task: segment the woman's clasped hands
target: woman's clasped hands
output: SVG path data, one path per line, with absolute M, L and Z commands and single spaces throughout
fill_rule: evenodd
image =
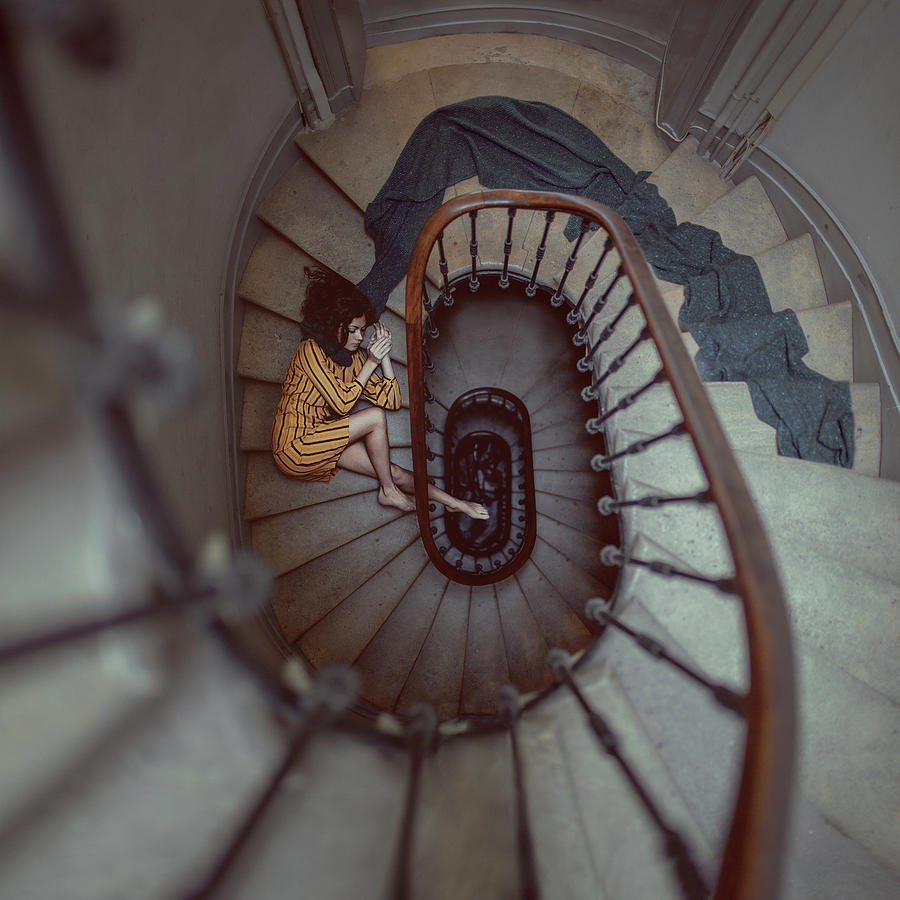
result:
M 380 362 L 384 360 L 389 354 L 392 347 L 392 337 L 388 328 L 379 321 L 374 324 L 372 336 L 367 349 L 369 356 Z

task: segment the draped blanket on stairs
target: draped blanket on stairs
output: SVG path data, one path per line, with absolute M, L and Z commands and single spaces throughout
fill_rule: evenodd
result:
M 853 420 L 848 383 L 830 381 L 801 362 L 809 347 L 793 310 L 773 313 L 758 267 L 753 259 L 724 247 L 718 232 L 688 222 L 677 225 L 671 208 L 646 179 L 650 172 L 635 173 L 587 128 L 564 111 L 546 104 L 489 95 L 450 105 L 432 112 L 414 129 L 389 178 L 365 212 L 365 228 L 375 242 L 376 262 L 358 286 L 369 296 L 380 316 L 391 291 L 404 276 L 415 239 L 430 214 L 440 206 L 446 188 L 474 175 L 488 189 L 546 190 L 575 194 L 611 206 L 627 223 L 659 278 L 684 285 L 684 301 L 678 320 L 700 345 L 695 361 L 705 381 L 747 381 L 758 417 L 776 428 L 779 454 L 849 467 L 853 461 Z M 577 236 L 580 222 L 571 218 L 564 233 L 570 241 Z

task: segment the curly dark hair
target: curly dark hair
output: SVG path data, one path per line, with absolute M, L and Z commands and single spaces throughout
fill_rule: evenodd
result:
M 303 306 L 303 330 L 306 335 L 317 340 L 328 349 L 342 348 L 347 340 L 349 323 L 356 317 L 365 316 L 367 326 L 375 322 L 375 313 L 369 299 L 350 282 L 330 269 L 304 267 L 304 273 L 308 279 Z

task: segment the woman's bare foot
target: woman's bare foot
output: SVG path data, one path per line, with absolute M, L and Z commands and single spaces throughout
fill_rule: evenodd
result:
M 380 487 L 378 493 L 378 503 L 383 506 L 396 508 L 404 512 L 411 512 L 415 511 L 415 503 L 395 485 L 388 488 Z
M 486 520 L 490 518 L 489 512 L 482 504 L 478 503 L 454 499 L 453 504 L 447 504 L 447 506 L 455 511 L 460 512 L 474 519 Z

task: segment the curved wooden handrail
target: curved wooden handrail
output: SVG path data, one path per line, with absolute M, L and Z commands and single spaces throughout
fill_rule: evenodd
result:
M 411 427 L 417 513 L 423 542 L 433 562 L 444 561 L 431 538 L 428 519 L 423 378 L 422 307 L 426 264 L 438 237 L 450 222 L 475 210 L 513 207 L 569 213 L 597 223 L 611 238 L 640 305 L 709 484 L 710 493 L 718 509 L 732 553 L 736 588 L 742 603 L 749 658 L 750 682 L 745 715 L 747 726 L 742 772 L 735 807 L 714 894 L 715 900 L 768 900 L 777 896 L 790 807 L 794 768 L 795 728 L 795 689 L 789 625 L 784 599 L 766 534 L 743 478 L 705 390 L 662 299 L 653 274 L 632 233 L 618 214 L 604 205 L 574 196 L 551 192 L 496 190 L 472 193 L 452 199 L 435 211 L 423 226 L 412 252 L 407 276 L 406 305 Z

